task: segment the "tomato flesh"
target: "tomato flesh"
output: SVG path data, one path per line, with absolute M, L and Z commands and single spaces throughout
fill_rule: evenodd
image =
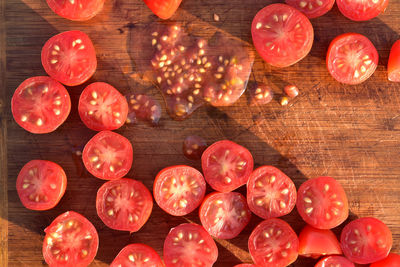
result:
M 185 138 L 182 149 L 183 149 L 183 153 L 187 159 L 197 160 L 201 159 L 201 157 L 204 151 L 207 147 L 207 143 L 206 142 L 202 137 L 194 135 Z
M 56 206 L 64 194 L 66 189 L 67 179 L 65 172 L 59 165 L 50 161 L 40 160 L 33 160 L 24 165 L 17 178 L 16 186 L 19 197 L 22 203 L 26 208 L 34 210 L 47 210 Z
M 248 90 L 250 91 L 251 97 L 251 101 L 250 105 L 254 106 L 257 105 L 263 105 L 267 104 L 272 101 L 274 94 L 270 86 L 267 85 L 263 83 L 255 83 L 255 84 L 249 87 Z
M 305 222 L 314 227 L 320 229 L 331 229 L 343 223 L 347 218 L 349 213 L 348 200 L 345 192 L 341 185 L 336 180 L 331 177 L 320 177 L 308 180 L 299 187 L 296 206 L 299 213 Z
M 114 130 L 119 128 L 126 122 L 128 111 L 128 105 L 126 99 L 119 91 L 109 84 L 101 82 L 96 82 L 87 86 L 83 91 L 79 99 L 78 109 L 80 118 L 88 128 L 96 131 L 109 130 Z
M 169 19 L 176 11 L 181 3 L 182 0 L 143 0 L 148 7 L 150 8 L 153 13 L 162 19 Z
M 296 189 L 293 181 L 280 170 L 272 166 L 263 166 L 253 171 L 247 183 L 247 202 L 251 211 L 260 217 L 265 219 L 282 216 L 290 213 L 295 206 L 297 197 Z
M 262 222 L 254 229 L 249 238 L 248 243 L 249 252 L 253 260 L 257 266 L 268 266 L 281 267 L 288 266 L 296 260 L 298 256 L 299 239 L 289 224 L 282 220 L 274 218 L 270 218 Z
M 104 4 L 104 0 L 67 0 L 69 1 L 61 0 L 46 0 L 48 5 L 54 12 L 60 16 L 70 20 L 79 21 L 83 21 L 88 20 L 92 18 L 99 13 L 102 9 Z
M 88 266 L 94 259 L 97 253 L 99 242 L 98 234 L 94 226 L 85 217 L 78 213 L 72 211 L 68 211 L 58 216 L 45 230 L 46 233 L 43 244 L 43 255 L 46 263 L 52 266 L 75 266 L 79 267 Z
M 129 108 L 129 112 L 128 117 L 129 121 L 127 120 L 128 123 L 136 123 L 136 118 L 140 120 L 148 121 L 154 125 L 158 123 L 161 117 L 161 107 L 159 102 L 148 95 L 142 94 L 131 94 L 126 96 L 128 102 Z
M 337 0 L 336 2 L 339 9 L 342 14 L 346 17 L 352 20 L 357 21 L 364 21 L 369 20 L 377 16 L 385 10 L 388 4 L 389 0 Z
M 240 193 L 234 192 L 229 192 L 227 193 L 213 193 L 207 196 L 203 202 L 199 211 L 201 223 L 208 233 L 213 236 L 222 239 L 232 239 L 239 235 L 240 233 L 249 222 L 251 217 L 251 212 L 248 207 L 245 198 Z
M 370 267 L 400 267 L 400 255 L 394 253 L 390 253 L 385 259 L 375 262 L 370 265 Z
M 221 192 L 229 192 L 245 184 L 246 184 L 253 169 L 254 162 L 251 153 L 245 148 L 235 143 L 228 140 L 223 140 L 214 143 L 204 151 L 201 159 L 204 176 L 209 185 L 215 190 Z
M 155 199 L 157 203 L 163 210 L 172 215 L 177 216 L 182 216 L 190 213 L 200 205 L 204 197 L 206 188 L 206 184 L 202 174 L 197 170 L 191 167 L 183 165 L 173 166 L 165 168 L 158 173 L 155 179 L 153 189 Z
M 109 267 L 140 267 L 144 266 L 159 267 L 163 267 L 164 265 L 160 257 L 154 249 L 144 244 L 138 244 L 131 244 L 124 247 L 118 254 Z
M 342 256 L 329 256 L 320 260 L 315 266 L 316 267 L 355 267 L 355 265 L 350 261 L 344 257 Z
M 83 162 L 87 170 L 93 175 L 98 178 L 106 180 L 112 180 L 121 178 L 127 174 L 132 166 L 133 158 L 133 149 L 130 141 L 121 135 L 110 131 L 103 131 L 98 133 L 92 138 L 88 142 L 85 146 L 82 155 Z
M 389 253 L 393 243 L 391 231 L 385 224 L 376 218 L 368 217 L 363 217 L 355 220 L 346 225 L 342 231 L 340 241 L 344 255 L 353 262 L 360 264 L 369 264 L 386 258 Z
M 135 232 L 139 230 L 147 221 L 151 213 L 153 205 L 153 202 L 151 194 L 147 188 L 140 182 L 132 179 L 123 178 L 117 180 L 109 181 L 102 185 L 97 192 L 96 203 L 96 207 L 97 213 L 100 218 L 106 225 L 112 229 L 124 231 Z
M 164 261 L 166 267 L 211 267 L 216 261 L 218 257 L 218 249 L 212 237 L 199 225 L 192 223 L 185 223 L 171 229 L 166 238 L 164 244 Z
M 328 229 L 318 229 L 311 226 L 307 225 L 302 230 L 299 235 L 299 255 L 307 257 L 311 257 L 316 259 L 323 255 L 338 255 L 342 254 L 340 244 L 334 233 Z
M 51 132 L 57 129 L 67 118 L 70 112 L 71 106 L 71 101 L 68 92 L 65 87 L 55 80 L 49 77 L 43 76 L 39 76 L 29 78 L 19 85 L 14 94 L 11 101 L 11 107 L 14 120 L 23 128 L 31 133 L 42 134 Z
M 327 67 L 331 75 L 339 82 L 352 85 L 361 83 L 367 80 L 375 71 L 377 67 L 379 56 L 377 50 L 368 38 L 360 34 L 354 33 L 348 33 L 337 36 L 331 43 L 329 47 L 326 60 L 327 62 Z
M 74 86 L 82 84 L 90 78 L 94 73 L 97 67 L 96 53 L 92 42 L 86 34 L 80 31 L 66 31 L 51 37 L 45 44 L 42 49 L 41 58 L 43 67 L 49 76 L 62 83 L 69 86 Z
M 314 33 L 313 28 L 308 18 L 299 11 L 289 5 L 281 4 L 272 4 L 267 6 L 257 13 L 253 20 L 251 29 L 252 33 L 253 42 L 257 51 L 264 60 L 271 65 L 277 67 L 287 67 L 296 63 L 305 57 L 310 51 L 313 43 Z
M 392 46 L 391 50 L 388 63 L 388 77 L 389 81 L 396 82 L 400 82 L 400 40 L 399 40 L 395 42 L 396 43 Z
M 309 18 L 314 18 L 319 17 L 325 14 L 331 10 L 335 2 L 335 0 L 285 0 L 286 4 L 290 5 L 295 8 L 302 12 L 304 14 Z

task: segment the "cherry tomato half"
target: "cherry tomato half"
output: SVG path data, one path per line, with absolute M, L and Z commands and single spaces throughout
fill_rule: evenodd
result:
M 251 29 L 253 42 L 257 51 L 264 60 L 271 65 L 277 67 L 286 67 L 295 64 L 306 56 L 310 51 L 313 43 L 314 33 L 312 25 L 307 17 L 299 11 L 289 5 L 281 4 L 271 4 L 259 11 L 253 20 Z
M 144 244 L 138 244 L 131 244 L 124 247 L 118 254 L 109 267 L 142 267 L 146 266 L 153 267 L 165 267 L 160 257 L 154 249 Z
M 218 249 L 213 239 L 202 226 L 192 223 L 185 223 L 171 229 L 166 238 L 164 244 L 164 259 L 166 267 L 189 267 L 193 266 L 210 267 L 215 263 L 218 257 Z
M 221 192 L 229 192 L 243 185 L 247 182 L 250 175 L 253 170 L 253 166 L 254 164 L 252 155 L 247 149 L 235 143 L 228 140 L 223 140 L 214 143 L 203 152 L 201 160 L 204 176 L 209 185 L 215 190 Z
M 181 3 L 182 0 L 143 0 L 145 3 L 151 10 L 154 14 L 163 19 L 169 19 L 176 11 Z
M 281 171 L 273 166 L 263 166 L 253 171 L 247 183 L 247 202 L 251 211 L 260 217 L 265 219 L 282 216 L 290 213 L 295 206 L 297 198 L 296 188 L 292 180 Z
M 382 222 L 375 218 L 369 217 L 365 217 L 353 221 L 346 225 L 342 231 L 340 241 L 344 255 L 353 262 L 360 264 L 369 264 L 386 258 L 389 253 L 393 243 L 390 229 Z
M 253 264 L 242 263 L 244 264 L 240 264 L 233 266 L 236 267 L 257 267 Z
M 335 79 L 339 82 L 352 85 L 361 83 L 367 80 L 376 70 L 378 63 L 379 56 L 377 50 L 369 39 L 361 34 L 353 33 L 347 33 L 338 36 L 332 41 L 328 49 L 326 61 L 328 70 L 333 77 Z
M 177 216 L 182 216 L 191 212 L 200 205 L 204 197 L 206 188 L 206 184 L 202 174 L 194 168 L 183 165 L 178 165 L 165 168 L 158 173 L 155 179 L 153 189 L 154 197 L 157 203 L 163 210 L 172 215 Z
M 329 256 L 320 260 L 315 266 L 316 267 L 355 267 L 355 265 L 350 261 L 344 257 L 342 256 Z
M 400 82 L 400 40 L 399 40 L 395 42 L 395 43 L 392 47 L 390 53 L 388 64 L 388 77 L 389 81 L 396 82 Z
M 132 166 L 133 158 L 133 149 L 129 140 L 123 136 L 110 131 L 101 131 L 91 138 L 85 146 L 82 155 L 83 162 L 87 170 L 93 175 L 98 178 L 106 180 L 112 180 L 121 178 L 127 174 Z
M 42 49 L 41 58 L 43 67 L 49 76 L 66 85 L 73 86 L 81 84 L 88 80 L 94 73 L 97 67 L 96 53 L 92 42 L 86 34 L 80 31 L 66 31 L 52 37 L 46 42 Z
M 332 9 L 333 6 L 335 2 L 335 0 L 286 0 L 286 4 L 290 5 L 295 8 L 302 12 L 304 14 L 309 18 L 314 18 L 319 17 L 325 14 Z
M 101 82 L 96 82 L 87 86 L 83 91 L 80 96 L 78 108 L 80 118 L 88 128 L 96 131 L 109 130 L 114 130 L 120 128 L 126 121 L 128 113 L 128 104 L 124 96 L 119 91 L 109 84 Z
M 283 220 L 275 218 L 271 218 L 262 222 L 254 229 L 249 238 L 248 243 L 249 252 L 253 260 L 257 266 L 270 267 L 270 266 L 279 267 L 285 267 L 292 263 L 297 259 L 298 255 L 299 240 L 296 234 L 290 226 Z
M 246 200 L 242 194 L 236 192 L 220 193 L 216 192 L 208 195 L 203 202 L 199 211 L 201 223 L 210 235 L 222 239 L 231 239 L 239 235 L 239 234 L 249 222 L 251 217 L 251 212 L 247 205 Z
M 47 264 L 51 266 L 74 266 L 79 267 L 88 266 L 94 259 L 97 253 L 99 242 L 98 234 L 95 228 L 90 221 L 80 214 L 73 211 L 68 211 L 58 216 L 45 230 L 46 233 L 43 244 L 43 256 Z
M 323 255 L 338 255 L 342 254 L 340 244 L 334 233 L 328 229 L 318 229 L 308 225 L 306 225 L 302 230 L 299 235 L 299 255 L 307 257 L 311 257 L 316 259 Z
M 104 0 L 67 0 L 69 1 L 61 0 L 46 0 L 48 5 L 55 13 L 64 18 L 76 21 L 83 21 L 88 20 L 92 18 L 99 13 L 102 9 L 104 4 Z
M 67 118 L 70 112 L 71 106 L 70 96 L 64 86 L 52 78 L 45 76 L 38 76 L 29 78 L 19 85 L 14 94 L 11 101 L 11 107 L 13 116 L 15 120 L 21 127 L 30 132 L 40 134 L 52 132 L 58 128 Z
M 298 212 L 305 222 L 314 227 L 320 229 L 331 229 L 343 223 L 347 218 L 349 213 L 348 200 L 345 192 L 341 185 L 334 179 L 330 177 L 320 177 L 308 180 L 299 187 L 297 200 L 297 204 L 296 204 Z
M 365 0 L 361 1 L 347 0 L 337 0 L 336 2 L 339 9 L 342 14 L 346 17 L 352 20 L 357 21 L 364 21 L 369 20 L 377 16 L 382 12 L 384 12 L 390 0 Z
M 390 253 L 386 258 L 377 262 L 371 264 L 370 267 L 400 267 L 400 255 L 394 253 Z
M 124 231 L 135 232 L 139 230 L 147 221 L 152 211 L 153 203 L 152 197 L 150 192 L 141 182 L 131 179 L 124 178 L 116 180 L 110 181 L 103 184 L 98 190 L 96 200 L 96 205 L 97 213 L 100 218 L 106 225 L 112 229 Z
M 67 178 L 63 169 L 57 164 L 51 161 L 39 160 L 33 160 L 26 163 L 21 170 L 17 178 L 16 186 L 19 197 L 22 203 L 26 208 L 34 210 L 47 210 L 56 206 L 62 197 L 64 195 L 67 183 Z

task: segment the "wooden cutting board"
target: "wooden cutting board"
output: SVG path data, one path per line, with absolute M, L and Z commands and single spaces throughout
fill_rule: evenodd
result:
M 336 6 L 325 16 L 311 20 L 315 30 L 315 42 L 310 55 L 299 63 L 284 69 L 272 68 L 256 57 L 251 80 L 268 82 L 273 88 L 278 98 L 266 106 L 249 107 L 247 93 L 231 107 L 221 108 L 201 107 L 188 120 L 177 122 L 168 117 L 163 104 L 163 116 L 158 127 L 152 127 L 145 123 L 123 127 L 117 131 L 130 139 L 134 147 L 134 163 L 128 177 L 140 180 L 151 190 L 156 172 L 168 165 L 187 164 L 200 169 L 200 162 L 186 160 L 182 153 L 182 141 L 186 136 L 196 134 L 204 137 L 210 143 L 222 139 L 229 139 L 245 146 L 253 153 L 256 165 L 273 165 L 281 169 L 295 181 L 297 187 L 308 178 L 324 175 L 335 177 L 344 187 L 350 200 L 351 218 L 374 216 L 387 223 L 393 234 L 394 242 L 393 251 L 400 254 L 400 84 L 387 82 L 386 66 L 391 45 L 400 37 L 400 1 L 391 0 L 386 13 L 368 22 L 352 22 L 341 15 Z M 148 222 L 139 232 L 132 234 L 110 230 L 97 217 L 95 207 L 96 192 L 103 181 L 94 178 L 85 171 L 79 157 L 75 153 L 95 134 L 81 123 L 77 111 L 77 102 L 83 86 L 70 88 L 73 108 L 67 121 L 55 132 L 44 135 L 34 135 L 25 131 L 13 121 L 10 110 L 10 99 L 16 87 L 27 77 L 45 74 L 40 61 L 41 46 L 53 35 L 64 30 L 78 29 L 87 32 L 95 44 L 99 63 L 98 70 L 90 81 L 107 81 L 123 92 L 147 92 L 162 102 L 162 98 L 157 90 L 137 76 L 129 54 L 129 37 L 133 28 L 158 20 L 140 0 L 109 0 L 101 14 L 88 22 L 71 22 L 55 15 L 42 0 L 0 0 L 0 120 L 1 124 L 0 139 L 0 206 L 0 252 L 0 266 L 40 266 L 44 264 L 41 251 L 44 229 L 58 215 L 68 210 L 80 212 L 92 221 L 100 234 L 100 249 L 92 266 L 107 266 L 124 245 L 136 242 L 146 243 L 162 254 L 163 241 L 170 228 L 189 220 L 199 222 L 196 211 L 185 217 L 171 217 L 156 206 Z M 185 0 L 174 18 L 178 21 L 194 21 L 213 29 L 218 28 L 226 34 L 251 44 L 250 24 L 258 10 L 270 3 L 284 1 L 252 0 Z M 346 32 L 356 32 L 367 35 L 378 49 L 380 56 L 378 69 L 367 82 L 356 86 L 342 85 L 334 81 L 326 70 L 325 56 L 328 45 L 335 36 Z M 38 212 L 25 209 L 19 201 L 15 187 L 16 176 L 23 165 L 31 159 L 48 159 L 58 163 L 67 171 L 68 187 L 65 195 L 57 207 L 49 211 Z M 219 243 L 219 258 L 216 266 L 230 266 L 251 260 L 247 252 L 247 240 L 251 231 L 261 220 L 254 215 L 251 222 L 237 238 Z M 292 82 L 300 88 L 301 95 L 282 108 L 278 103 L 283 86 Z M 304 225 L 296 211 L 284 217 L 298 233 Z M 300 259 L 291 266 L 311 266 L 315 261 Z M 219 14 L 220 21 L 214 21 L 213 14 Z M 340 233 L 341 227 L 334 231 Z

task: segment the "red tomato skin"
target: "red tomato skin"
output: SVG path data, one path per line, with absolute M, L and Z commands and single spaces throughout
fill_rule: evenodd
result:
M 315 266 L 316 267 L 355 267 L 355 265 L 350 261 L 344 257 L 342 256 L 328 256 L 326 257 L 321 259 Z
M 389 255 L 384 259 L 377 262 L 372 263 L 370 266 L 371 267 L 400 267 L 400 255 L 398 254 L 393 253 L 389 253 Z
M 147 266 L 156 267 L 165 267 L 160 257 L 156 251 L 151 247 L 147 245 L 139 243 L 131 244 L 126 246 L 120 251 L 111 264 L 110 267 L 119 267 L 121 266 L 128 267 L 145 266 L 141 264 L 147 264 Z M 140 258 L 138 263 L 130 261 L 129 254 L 136 252 L 140 253 Z M 150 259 L 144 263 L 143 256 Z
M 58 34 L 50 38 L 45 44 L 42 49 L 41 55 L 41 59 L 43 67 L 48 75 L 58 81 L 68 86 L 76 86 L 82 84 L 92 77 L 96 70 L 97 66 L 97 61 L 95 49 L 93 44 L 89 36 L 82 32 L 77 30 L 73 31 L 66 31 Z M 52 69 L 50 59 L 52 56 L 52 48 L 55 43 L 70 42 L 72 43 L 74 39 L 80 39 L 85 48 L 86 52 L 85 54 L 88 58 L 89 62 L 87 66 L 85 64 L 85 73 L 81 73 L 78 77 L 68 78 L 65 73 Z
M 389 0 L 378 0 L 380 1 L 379 5 L 378 2 L 371 10 L 357 9 L 356 8 L 351 6 L 351 4 L 355 4 L 356 4 L 356 1 L 352 1 L 355 2 L 350 4 L 346 3 L 346 0 L 337 0 L 336 2 L 339 9 L 342 14 L 343 15 L 349 19 L 355 21 L 364 21 L 372 19 L 376 17 L 382 12 L 384 12 L 387 6 L 388 6 Z
M 394 44 L 391 49 L 388 64 L 388 77 L 389 81 L 396 82 L 400 82 L 400 40 L 399 40 L 394 43 Z
M 165 20 L 171 18 L 178 8 L 182 1 L 183 0 L 143 0 L 147 6 L 151 9 L 152 12 L 160 18 Z
M 307 257 L 311 257 L 316 259 L 324 255 L 341 255 L 342 253 L 341 247 L 339 242 L 335 235 L 331 230 L 325 229 L 318 229 L 308 225 L 306 225 L 302 230 L 299 235 L 299 255 Z
M 96 255 L 98 250 L 99 243 L 99 239 L 98 234 L 96 229 L 90 221 L 82 215 L 76 212 L 72 211 L 68 211 L 55 218 L 51 224 L 44 230 L 46 234 L 45 238 L 44 238 L 42 250 L 43 256 L 47 264 L 51 267 L 68 267 L 72 266 L 77 267 L 86 267 L 92 262 Z M 86 257 L 86 260 L 82 262 L 77 262 L 74 260 L 69 260 L 67 264 L 58 263 L 51 257 L 51 253 L 48 249 L 48 245 L 46 241 L 49 236 L 50 236 L 51 230 L 55 229 L 59 223 L 70 219 L 76 219 L 88 228 L 92 235 L 93 245 L 90 252 Z
M 20 127 L 28 131 L 35 134 L 43 134 L 52 132 L 56 130 L 66 120 L 69 115 L 71 108 L 71 102 L 69 94 L 65 87 L 57 81 L 47 76 L 35 76 L 27 79 L 19 85 L 15 91 L 11 101 L 11 109 L 14 119 Z M 47 83 L 51 86 L 57 88 L 61 95 L 62 101 L 62 109 L 60 115 L 61 116 L 57 123 L 53 125 L 45 127 L 41 127 L 30 123 L 21 119 L 23 110 L 20 109 L 18 102 L 19 95 L 23 93 L 24 89 L 31 84 L 36 82 L 40 82 Z
M 331 10 L 335 2 L 335 0 L 328 0 L 322 1 L 323 5 L 315 10 L 311 9 L 310 11 L 308 3 L 304 8 L 300 7 L 300 2 L 301 4 L 302 0 L 285 0 L 286 4 L 290 5 L 295 8 L 302 12 L 304 14 L 310 19 L 319 17 L 324 15 Z
M 80 10 L 76 10 L 72 11 L 73 6 L 70 7 L 71 1 L 63 1 L 64 5 L 60 4 L 61 1 L 53 0 L 46 0 L 48 5 L 53 12 L 62 17 L 74 21 L 85 21 L 90 19 L 97 15 L 103 8 L 105 0 L 93 0 L 73 1 L 74 3 L 79 2 L 84 2 L 85 7 Z

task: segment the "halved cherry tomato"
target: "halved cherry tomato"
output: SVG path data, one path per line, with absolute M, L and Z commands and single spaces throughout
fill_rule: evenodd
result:
M 371 264 L 370 267 L 400 267 L 400 255 L 394 253 L 390 253 L 386 258 L 377 262 Z
M 253 264 L 242 263 L 244 264 L 240 264 L 233 266 L 236 267 L 257 267 Z
M 142 267 L 146 266 L 153 267 L 165 267 L 160 257 L 154 249 L 144 244 L 138 244 L 131 244 L 124 247 L 118 254 L 109 267 Z
M 247 202 L 251 211 L 260 217 L 265 219 L 283 216 L 290 213 L 295 206 L 297 198 L 296 188 L 292 180 L 281 171 L 273 166 L 263 166 L 253 171 L 247 183 Z
M 124 178 L 116 180 L 110 181 L 103 184 L 98 190 L 96 200 L 96 205 L 97 213 L 100 218 L 106 225 L 112 229 L 124 231 L 135 232 L 139 230 L 147 221 L 152 211 L 153 203 L 152 197 L 150 192 L 141 182 L 131 179 Z
M 47 264 L 51 266 L 74 266 L 79 267 L 88 266 L 94 259 L 97 253 L 99 243 L 99 239 L 97 231 L 90 221 L 80 214 L 73 211 L 68 211 L 58 216 L 45 230 L 46 235 L 43 244 L 43 256 Z
M 347 33 L 338 36 L 332 41 L 328 49 L 327 58 L 326 57 L 328 72 L 339 82 L 352 85 L 361 83 L 368 79 L 375 71 L 378 63 L 379 56 L 377 50 L 369 39 L 361 34 L 353 33 Z
M 216 261 L 218 257 L 218 249 L 212 237 L 206 232 L 202 226 L 192 223 L 185 223 L 171 229 L 166 238 L 164 244 L 164 259 L 166 267 L 189 267 L 193 266 L 204 267 L 211 267 Z
M 314 18 L 319 17 L 325 14 L 332 9 L 333 6 L 335 2 L 335 0 L 285 0 L 286 4 L 290 5 L 295 8 L 302 12 L 304 14 L 309 18 Z
M 299 11 L 289 5 L 281 4 L 271 4 L 259 11 L 253 20 L 251 29 L 253 42 L 257 51 L 264 60 L 271 65 L 277 67 L 286 67 L 295 64 L 306 56 L 310 51 L 313 43 L 314 35 L 313 27 L 308 18 Z
M 52 37 L 46 42 L 42 49 L 41 58 L 43 67 L 49 76 L 66 85 L 73 86 L 81 84 L 88 80 L 94 73 L 97 67 L 96 53 L 92 42 L 86 34 L 80 31 L 66 31 Z
M 102 9 L 104 4 L 104 0 L 67 0 L 69 1 L 61 0 L 46 0 L 48 5 L 55 13 L 64 18 L 76 21 L 83 21 L 88 20 L 92 18 L 99 13 Z
M 346 17 L 352 20 L 357 21 L 364 21 L 369 20 L 377 16 L 382 12 L 384 12 L 390 0 L 365 0 L 361 1 L 355 0 L 337 0 L 336 2 L 339 9 L 342 14 Z
M 52 78 L 44 76 L 36 76 L 28 79 L 21 83 L 14 93 L 11 102 L 12 113 L 15 120 L 21 127 L 30 132 L 40 134 L 52 132 L 58 128 L 67 118 L 70 112 L 71 106 L 70 96 L 64 86 Z
M 296 260 L 298 256 L 299 239 L 289 224 L 282 220 L 275 218 L 271 218 L 262 222 L 257 226 L 255 228 L 251 234 L 248 241 L 248 246 L 251 257 L 257 266 L 261 266 L 270 267 L 268 266 L 281 267 L 288 266 Z
M 253 169 L 254 162 L 251 153 L 245 148 L 235 143 L 228 140 L 223 140 L 214 143 L 204 151 L 201 159 L 204 176 L 209 185 L 215 190 L 221 192 L 230 192 L 243 185 L 246 184 Z
M 308 225 L 306 225 L 302 230 L 299 235 L 299 255 L 307 257 L 311 257 L 316 259 L 323 255 L 338 255 L 342 254 L 340 244 L 334 233 L 328 229 L 318 229 Z
M 162 19 L 169 19 L 176 11 L 181 3 L 182 0 L 143 0 L 148 7 L 150 8 L 153 13 Z
M 206 188 L 206 184 L 202 174 L 197 170 L 189 166 L 181 165 L 164 168 L 158 173 L 154 182 L 153 191 L 155 200 L 160 207 L 169 214 L 176 216 L 182 216 L 191 212 L 200 205 L 204 197 Z
M 114 130 L 120 128 L 125 123 L 128 112 L 128 104 L 124 96 L 119 91 L 109 84 L 101 82 L 96 82 L 87 86 L 80 95 L 78 107 L 79 115 L 84 124 L 90 129 L 97 131 L 108 130 Z
M 121 178 L 127 174 L 132 166 L 133 156 L 133 149 L 129 140 L 123 136 L 110 131 L 103 131 L 98 133 L 88 141 L 83 150 L 82 157 L 83 162 L 87 170 L 93 175 L 98 178 L 106 180 L 112 180 Z
M 360 264 L 369 264 L 386 258 L 389 253 L 393 243 L 390 229 L 381 221 L 375 218 L 369 217 L 364 217 L 353 221 L 346 225 L 342 231 L 340 241 L 344 255 L 353 262 Z
M 395 43 L 392 47 L 390 53 L 388 64 L 388 77 L 389 81 L 396 82 L 400 82 L 400 40 L 399 40 L 395 42 Z
M 22 203 L 26 208 L 34 210 L 47 210 L 56 206 L 62 197 L 64 195 L 67 183 L 67 178 L 63 169 L 57 164 L 51 161 L 39 160 L 33 160 L 26 163 L 21 170 L 17 178 L 16 186 L 19 197 Z
M 202 203 L 199 213 L 201 223 L 210 235 L 222 239 L 231 239 L 239 235 L 239 234 L 249 222 L 251 217 L 251 212 L 247 205 L 246 200 L 242 194 L 235 192 L 221 193 L 215 192 L 208 195 Z
M 314 227 L 320 229 L 330 229 L 339 225 L 347 219 L 349 212 L 347 196 L 342 186 L 336 180 L 331 177 L 320 177 L 308 180 L 299 187 L 296 206 L 299 213 L 305 222 Z
M 350 261 L 344 257 L 342 256 L 329 256 L 320 260 L 315 266 L 316 267 L 355 267 L 355 265 Z

